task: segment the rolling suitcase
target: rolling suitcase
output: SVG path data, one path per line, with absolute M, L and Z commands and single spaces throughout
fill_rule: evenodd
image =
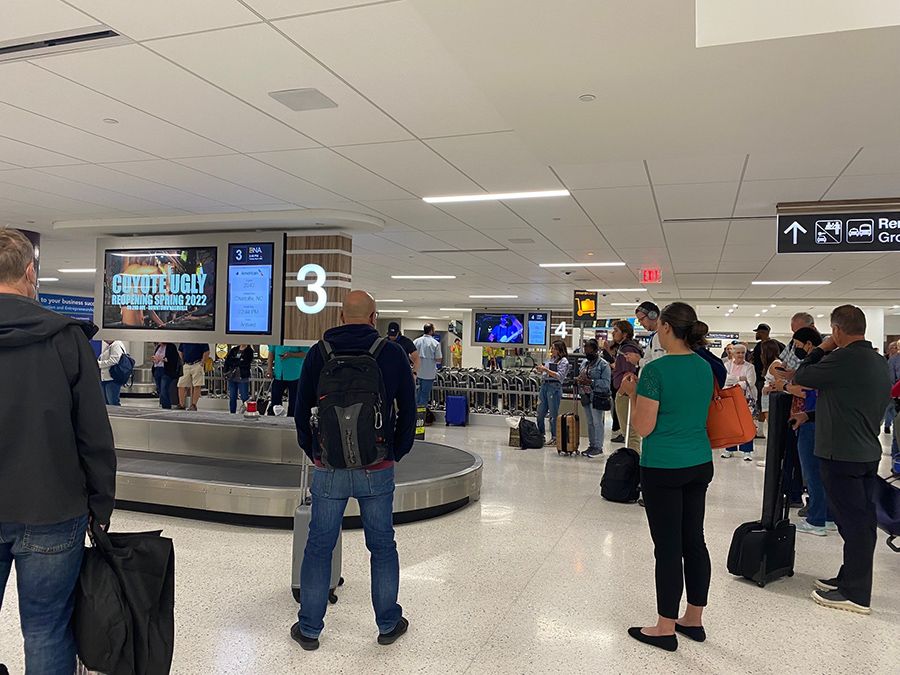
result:
M 796 443 L 796 436 L 787 424 L 790 413 L 792 398 L 789 394 L 773 393 L 770 397 L 769 426 L 767 435 L 766 470 L 764 485 L 762 516 L 760 520 L 741 524 L 734 533 L 726 564 L 729 572 L 755 582 L 762 588 L 770 581 L 786 576 L 791 577 L 794 573 L 796 527 L 790 521 L 790 502 L 784 474 L 785 459 L 791 450 L 790 443 Z
M 469 407 L 465 396 L 447 396 L 446 400 L 445 419 L 446 425 L 467 426 Z
M 311 466 L 304 452 L 303 457 L 303 469 L 301 475 L 301 501 L 294 512 L 293 533 L 292 574 L 292 594 L 296 602 L 300 603 L 300 588 L 301 570 L 311 519 L 311 498 L 309 494 L 309 483 L 311 472 Z M 339 600 L 335 590 L 345 582 L 341 574 L 342 552 L 342 533 L 339 532 L 332 556 L 329 602 L 333 604 Z
M 556 434 L 558 455 L 577 455 L 580 441 L 580 420 L 577 414 L 578 398 L 573 390 L 573 413 L 559 414 L 556 421 Z

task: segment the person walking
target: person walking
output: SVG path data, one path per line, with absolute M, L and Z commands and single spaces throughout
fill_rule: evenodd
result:
M 116 382 L 110 374 L 110 368 L 118 364 L 122 357 L 127 353 L 123 342 L 116 340 L 104 340 L 100 356 L 98 358 L 98 364 L 100 368 L 103 394 L 106 405 L 120 406 L 120 394 L 122 385 Z
M 579 388 L 580 398 L 585 418 L 588 424 L 589 447 L 581 454 L 587 457 L 594 457 L 603 454 L 603 448 L 605 432 L 605 411 L 611 408 L 611 369 L 608 363 L 599 357 L 599 344 L 596 339 L 589 339 L 584 344 L 584 359 L 581 364 L 579 375 L 574 379 Z
M 419 365 L 417 375 L 418 389 L 416 402 L 418 406 L 428 406 L 436 375 L 437 369 L 441 364 L 442 358 L 441 345 L 434 337 L 435 329 L 433 324 L 429 323 L 423 327 L 423 335 L 414 341 L 419 357 Z
M 842 305 L 833 311 L 830 318 L 832 335 L 810 353 L 797 369 L 793 380 L 800 386 L 818 391 L 816 410 L 791 415 L 796 426 L 815 420 L 815 454 L 818 458 L 828 504 L 844 543 L 843 564 L 836 578 L 816 580 L 812 599 L 820 605 L 869 615 L 873 577 L 873 559 L 877 536 L 875 505 L 872 499 L 881 454 L 880 429 L 891 388 L 887 362 L 865 338 L 866 318 L 862 310 L 852 305 Z
M 158 393 L 161 409 L 172 409 L 171 399 L 173 386 L 177 380 L 180 362 L 180 357 L 176 346 L 172 343 L 158 342 L 156 352 L 151 358 L 153 365 L 152 370 Z
M 272 379 L 271 400 L 267 415 L 274 416 L 285 411 L 282 405 L 285 391 L 288 395 L 288 401 L 287 416 L 293 418 L 295 410 L 298 384 L 304 361 L 308 352 L 308 348 L 292 346 L 270 345 L 267 358 L 267 365 L 266 378 Z
M 756 376 L 754 366 L 746 361 L 746 349 L 745 345 L 738 344 L 733 347 L 730 361 L 725 362 L 727 373 L 725 387 L 739 386 L 744 394 L 751 411 L 755 417 L 756 411 Z M 752 462 L 753 440 L 741 445 L 726 448 L 722 454 L 722 458 L 732 458 L 736 452 L 742 452 L 744 461 Z
M 550 355 L 545 364 L 536 366 L 535 371 L 541 375 L 541 386 L 539 392 L 539 400 L 536 413 L 537 417 L 537 425 L 542 438 L 546 437 L 545 417 L 549 412 L 549 420 L 551 431 L 551 441 L 545 441 L 545 445 L 556 445 L 556 419 L 558 415 L 562 394 L 562 385 L 566 378 L 569 368 L 566 344 L 558 339 L 551 342 Z
M 889 372 L 892 385 L 900 381 L 900 345 L 897 340 L 889 344 L 886 355 L 888 359 Z M 885 412 L 884 425 L 884 430 L 886 434 L 890 435 L 893 421 L 897 414 L 892 403 Z
M 419 368 L 419 355 L 415 343 L 406 336 L 402 334 L 400 324 L 396 322 L 392 322 L 388 324 L 387 334 L 387 338 L 392 341 L 400 344 L 408 355 L 413 373 L 416 376 Z
M 627 442 L 627 446 L 640 454 L 641 450 L 641 437 L 635 430 L 633 424 L 628 426 L 629 412 L 629 398 L 624 392 L 620 391 L 622 382 L 626 375 L 637 373 L 638 369 L 637 365 L 631 362 L 637 357 L 638 361 L 643 355 L 643 351 L 638 343 L 634 339 L 634 329 L 631 323 L 627 321 L 617 321 L 614 325 L 612 338 L 618 345 L 615 362 L 613 366 L 613 386 L 618 392 L 615 399 L 615 405 L 620 426 L 623 432 L 621 439 L 613 438 L 612 442 Z
M 76 669 L 76 647 L 71 624 L 76 583 L 82 563 L 85 537 L 90 519 L 106 530 L 110 522 L 115 500 L 116 452 L 102 392 L 97 358 L 89 342 L 97 328 L 46 309 L 36 299 L 35 249 L 19 230 L 0 228 L 0 366 L 7 384 L 0 396 L 0 605 L 13 565 L 16 569 L 19 613 L 23 637 L 26 672 L 41 675 L 71 675 Z
M 210 354 L 210 348 L 209 344 L 189 343 L 181 343 L 178 349 L 183 366 L 183 372 L 178 384 L 179 403 L 176 409 L 183 410 L 196 411 L 200 399 L 201 389 L 205 381 L 205 373 L 204 366 Z M 190 392 L 192 398 L 190 407 L 186 407 L 187 397 Z
M 325 332 L 324 340 L 335 354 L 349 353 L 366 354 L 375 349 L 375 359 L 382 376 L 384 398 L 380 402 L 385 459 L 377 464 L 358 469 L 325 468 L 318 436 L 311 426 L 311 410 L 319 405 L 318 395 L 324 364 L 322 342 L 311 350 L 301 375 L 299 401 L 295 418 L 299 445 L 315 464 L 311 490 L 312 499 L 311 520 L 301 571 L 300 609 L 297 622 L 291 628 L 291 636 L 306 650 L 318 649 L 328 601 L 332 554 L 340 532 L 347 501 L 351 496 L 358 501 L 366 545 L 371 555 L 371 592 L 380 645 L 390 645 L 407 631 L 409 624 L 398 602 L 400 571 L 393 526 L 394 463 L 400 461 L 413 447 L 416 421 L 415 386 L 407 355 L 399 344 L 381 340 L 375 327 L 377 314 L 374 297 L 363 291 L 352 291 L 345 298 L 341 312 L 341 326 Z
M 230 414 L 235 414 L 237 410 L 237 400 L 239 395 L 244 406 L 248 400 L 251 375 L 251 366 L 255 357 L 254 349 L 246 344 L 241 344 L 231 348 L 224 359 L 223 370 L 228 385 Z
M 462 369 L 462 351 L 461 340 L 458 338 L 456 338 L 451 348 L 452 367 L 456 369 Z
M 644 441 L 641 463 L 641 482 L 646 513 L 655 548 L 656 568 L 655 572 L 658 620 L 655 626 L 629 628 L 628 634 L 638 641 L 670 651 L 677 650 L 676 631 L 701 642 L 707 638 L 702 623 L 703 608 L 707 605 L 711 574 L 711 563 L 704 537 L 705 500 L 708 486 L 713 476 L 712 450 L 706 429 L 707 414 L 713 392 L 713 373 L 710 364 L 693 350 L 703 344 L 708 329 L 690 305 L 676 301 L 661 312 L 658 335 L 667 355 L 649 363 L 639 379 L 631 372 L 623 378 L 621 390 L 631 400 L 633 425 Z M 680 616 L 680 603 L 685 587 L 687 594 L 687 610 Z

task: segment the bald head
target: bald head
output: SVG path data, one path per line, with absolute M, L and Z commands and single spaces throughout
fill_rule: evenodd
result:
M 366 324 L 375 326 L 376 318 L 376 304 L 374 298 L 368 293 L 364 291 L 351 291 L 346 297 L 342 305 L 341 316 L 342 323 L 346 325 L 359 324 Z

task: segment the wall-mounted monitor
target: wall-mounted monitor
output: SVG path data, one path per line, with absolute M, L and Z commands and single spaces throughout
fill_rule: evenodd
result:
M 528 346 L 546 346 L 548 342 L 550 321 L 550 312 L 528 312 Z
M 216 303 L 217 247 L 177 247 L 167 247 L 106 250 L 104 254 L 102 329 L 125 329 L 152 332 L 161 330 L 184 331 L 215 331 Z
M 526 316 L 524 312 L 481 311 L 473 313 L 473 344 L 490 345 L 523 345 L 525 341 L 525 324 Z
M 229 244 L 227 275 L 226 334 L 253 334 L 266 335 L 271 333 L 273 306 L 273 279 L 274 243 L 263 243 Z

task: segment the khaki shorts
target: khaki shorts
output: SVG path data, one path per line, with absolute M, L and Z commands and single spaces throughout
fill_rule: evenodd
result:
M 203 362 L 189 365 L 185 364 L 183 367 L 183 375 L 178 381 L 177 386 L 181 388 L 202 387 L 205 381 L 205 375 Z

